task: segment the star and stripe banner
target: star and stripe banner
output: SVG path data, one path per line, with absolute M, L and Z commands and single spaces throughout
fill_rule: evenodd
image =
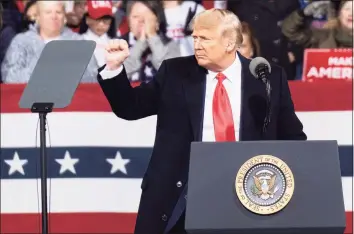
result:
M 140 185 L 150 157 L 155 136 L 156 116 L 150 117 L 135 121 L 127 121 L 120 119 L 113 114 L 98 84 L 81 84 L 77 90 L 71 103 L 67 108 L 55 110 L 47 116 L 48 124 L 47 131 L 48 189 L 49 227 L 50 233 L 133 233 L 141 192 Z M 1 178 L 1 213 L 0 233 L 40 233 L 41 221 L 39 143 L 39 126 L 38 115 L 17 106 L 24 87 L 23 85 L 1 85 L 1 154 L 0 158 Z M 309 140 L 337 140 L 339 147 L 340 162 L 347 223 L 346 233 L 352 233 L 353 229 L 353 144 L 352 133 L 353 129 L 352 116 L 353 105 L 352 82 L 327 81 L 310 83 L 300 82 L 290 83 L 291 90 L 297 114 L 301 120 Z M 328 167 L 332 165 L 322 165 L 319 160 L 319 166 Z

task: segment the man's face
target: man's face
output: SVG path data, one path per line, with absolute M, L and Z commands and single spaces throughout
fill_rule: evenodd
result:
M 42 29 L 49 33 L 59 33 L 62 29 L 64 25 L 65 14 L 65 10 L 63 4 L 56 2 L 46 1 L 48 2 L 45 2 L 41 3 L 39 10 L 39 24 L 41 28 Z
M 197 60 L 199 65 L 204 67 L 210 69 L 214 67 L 218 67 L 218 63 L 227 55 L 226 49 L 227 43 L 227 39 L 222 34 L 221 28 L 219 24 L 211 23 L 207 20 L 199 20 L 195 22 L 194 29 L 192 35 L 194 40 L 194 44 L 195 56 Z

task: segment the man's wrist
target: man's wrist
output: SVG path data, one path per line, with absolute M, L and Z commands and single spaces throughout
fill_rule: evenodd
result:
M 118 64 L 106 64 L 105 70 L 112 71 L 114 71 L 118 69 L 122 66 L 122 63 Z
M 107 66 L 105 66 L 103 70 L 100 73 L 102 79 L 105 80 L 113 78 L 120 74 L 123 70 L 123 65 L 122 65 L 117 68 L 113 70 L 109 70 Z

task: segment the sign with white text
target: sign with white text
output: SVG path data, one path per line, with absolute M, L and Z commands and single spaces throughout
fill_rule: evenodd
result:
M 304 54 L 303 77 L 303 81 L 329 80 L 353 80 L 353 49 L 306 49 Z

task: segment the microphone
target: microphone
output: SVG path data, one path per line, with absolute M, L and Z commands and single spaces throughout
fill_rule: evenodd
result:
M 270 81 L 268 77 L 271 73 L 271 67 L 268 61 L 264 58 L 260 57 L 256 57 L 250 62 L 249 69 L 252 75 L 258 80 L 265 84 L 266 93 L 267 99 L 267 105 L 265 117 L 262 130 L 262 135 L 264 139 L 265 137 L 267 129 L 267 128 L 271 120 L 271 88 Z
M 250 61 L 249 69 L 251 73 L 256 79 L 260 79 L 265 85 L 268 79 L 268 76 L 271 72 L 271 67 L 268 61 L 264 58 L 260 57 L 255 57 L 257 58 L 252 59 L 251 63 Z

